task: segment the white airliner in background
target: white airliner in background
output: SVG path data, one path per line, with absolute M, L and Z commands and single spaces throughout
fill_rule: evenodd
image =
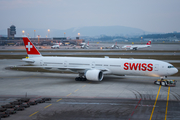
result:
M 41 68 L 54 71 L 69 71 L 74 72 L 79 74 L 79 77 L 75 78 L 75 80 L 86 80 L 97 81 L 101 81 L 103 80 L 103 76 L 107 74 L 116 75 L 131 75 L 148 76 L 163 77 L 167 76 L 172 75 L 178 72 L 178 70 L 171 64 L 162 61 L 149 59 L 131 59 L 111 58 L 106 57 L 104 58 L 96 58 L 76 57 L 53 57 L 49 56 L 46 57 L 42 56 L 32 43 L 27 37 L 24 37 L 23 39 L 25 47 L 26 50 L 29 58 L 27 58 L 21 59 L 35 66 L 20 66 L 18 67 L 33 68 Z
M 110 47 L 113 49 L 119 49 L 119 45 L 118 47 L 117 42 Z
M 151 46 L 151 41 L 147 41 L 149 42 L 145 45 L 126 45 L 121 48 L 123 48 L 132 50 L 136 50 L 140 48 L 152 47 Z
M 89 47 L 89 40 L 87 44 L 86 43 L 82 43 L 80 44 L 82 49 L 88 49 Z
M 63 43 L 58 42 L 60 43 L 56 42 L 58 43 L 54 43 L 54 45 L 50 47 L 53 49 L 58 48 L 59 49 L 62 44 Z

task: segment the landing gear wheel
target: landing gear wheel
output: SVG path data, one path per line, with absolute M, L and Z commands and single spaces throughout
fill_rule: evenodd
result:
M 77 77 L 76 76 L 75 81 L 86 81 L 88 79 L 81 77 Z
M 79 80 L 77 76 L 75 79 L 75 81 L 78 81 Z

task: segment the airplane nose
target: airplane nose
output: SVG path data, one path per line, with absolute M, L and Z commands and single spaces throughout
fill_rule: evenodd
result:
M 178 72 L 178 69 L 176 68 L 175 67 L 174 74 Z

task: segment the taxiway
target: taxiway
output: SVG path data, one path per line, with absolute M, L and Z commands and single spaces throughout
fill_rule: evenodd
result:
M 9 120 L 35 120 L 62 119 L 95 119 L 99 120 L 114 119 L 131 120 L 140 119 L 138 120 L 151 119 L 149 118 L 160 120 L 165 118 L 165 112 L 167 112 L 166 118 L 173 120 L 180 119 L 179 110 L 180 112 L 180 86 L 180 77 L 168 77 L 169 79 L 173 79 L 177 80 L 177 87 L 161 87 L 152 83 L 157 79 L 160 79 L 155 77 L 127 76 L 105 76 L 102 82 L 82 81 L 75 81 L 74 79 L 78 74 L 64 74 L 50 73 L 32 72 L 28 72 L 8 70 L 4 69 L 9 65 L 18 65 L 27 64 L 22 62 L 18 59 L 0 59 L 0 105 L 7 104 L 12 101 L 16 100 L 18 98 L 27 96 L 32 99 L 43 97 L 51 97 L 52 101 L 32 106 L 23 111 L 13 115 L 4 119 Z M 169 100 L 166 98 L 169 97 Z

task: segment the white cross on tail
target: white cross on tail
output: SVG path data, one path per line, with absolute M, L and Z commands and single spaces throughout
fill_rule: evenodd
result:
M 29 41 L 27 46 L 26 44 L 26 49 L 27 47 L 29 52 L 31 47 L 32 49 L 32 44 L 31 46 Z

